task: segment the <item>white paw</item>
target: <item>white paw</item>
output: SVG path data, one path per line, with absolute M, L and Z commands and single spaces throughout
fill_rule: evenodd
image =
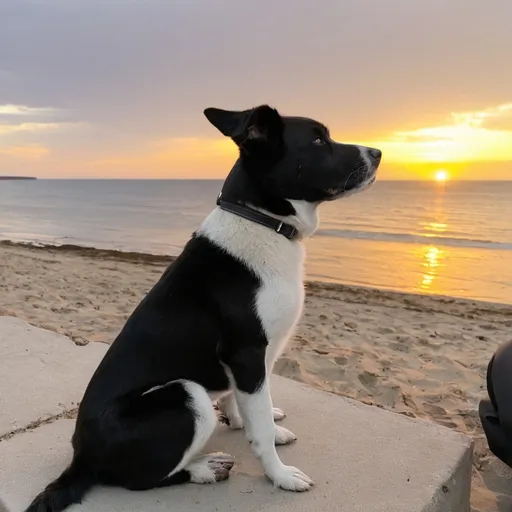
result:
M 281 409 L 277 408 L 273 408 L 273 415 L 274 421 L 279 421 L 283 419 L 286 415 L 285 414 Z
M 283 427 L 275 425 L 275 445 L 283 445 L 291 443 L 296 441 L 297 437 L 289 430 Z
M 220 481 L 227 480 L 229 477 L 229 473 L 234 464 L 234 459 L 231 455 L 223 453 L 212 453 L 193 460 L 185 469 L 189 471 L 191 482 L 200 484 L 213 483 Z
M 238 415 L 234 416 L 229 418 L 229 427 L 234 430 L 242 429 L 243 427 L 243 422 L 242 418 Z
M 298 492 L 302 492 L 310 490 L 314 483 L 310 478 L 296 467 L 283 465 L 280 469 L 271 475 L 267 475 L 274 485 L 283 489 Z

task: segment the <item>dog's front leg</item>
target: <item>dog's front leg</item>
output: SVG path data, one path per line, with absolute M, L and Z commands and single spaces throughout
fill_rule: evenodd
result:
M 234 394 L 235 393 L 231 392 L 226 395 L 222 396 L 217 403 L 219 409 L 221 413 L 220 420 L 222 423 L 226 423 L 230 428 L 234 430 L 243 428 L 243 421 L 240 415 Z
M 292 466 L 287 466 L 283 464 L 278 455 L 275 446 L 277 438 L 277 429 L 286 431 L 294 437 L 292 433 L 281 427 L 276 427 L 273 417 L 273 409 L 268 378 L 265 367 L 265 348 L 253 348 L 248 353 L 238 354 L 231 358 L 227 365 L 232 375 L 233 386 L 237 404 L 246 430 L 247 438 L 251 441 L 253 451 L 260 461 L 267 476 L 275 485 L 287 490 L 298 491 L 306 491 L 313 485 L 313 481 L 300 470 Z

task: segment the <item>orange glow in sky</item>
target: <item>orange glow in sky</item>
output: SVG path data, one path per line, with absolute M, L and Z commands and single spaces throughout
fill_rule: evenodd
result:
M 381 148 L 387 162 L 411 167 L 424 168 L 416 177 L 422 179 L 431 179 L 431 167 L 443 164 L 443 168 L 435 173 L 435 180 L 444 182 L 451 174 L 448 169 L 452 168 L 457 179 L 471 179 L 470 175 L 464 175 L 464 168 L 476 164 L 487 165 L 487 175 L 474 177 L 473 179 L 493 179 L 492 166 L 497 163 L 508 164 L 504 168 L 509 170 L 499 175 L 500 179 L 512 179 L 512 103 L 480 111 L 461 113 L 452 113 L 447 123 L 436 126 L 419 128 L 409 131 L 397 131 L 384 138 L 366 143 Z M 497 124 L 499 128 L 492 126 Z
M 505 179 L 512 177 L 512 103 L 479 111 L 451 114 L 445 123 L 436 126 L 420 127 L 408 131 L 396 130 L 382 137 L 365 141 L 346 141 L 380 148 L 383 152 L 381 179 L 421 179 L 443 181 L 450 179 Z M 68 159 L 74 159 L 73 167 L 79 174 L 92 178 L 96 177 L 215 178 L 224 176 L 237 156 L 237 149 L 229 139 L 220 136 L 211 138 L 199 137 L 171 138 L 151 142 L 141 147 L 128 148 L 122 153 L 117 152 L 99 159 L 86 153 L 79 155 L 58 155 L 44 144 L 36 142 L 0 146 L 0 168 L 10 172 L 18 166 L 27 174 L 34 174 L 33 169 L 52 170 L 55 175 L 65 174 L 70 165 Z M 0 133 L 6 138 L 10 135 L 22 136 L 49 135 L 56 137 L 72 134 L 74 130 L 78 132 L 75 136 L 79 137 L 80 124 L 44 122 L 44 108 L 37 112 L 38 122 L 30 120 L 30 109 L 13 105 L 0 106 L 0 113 L 20 121 L 0 125 Z M 335 134 L 336 126 L 330 129 Z M 341 136 L 334 139 L 344 141 Z

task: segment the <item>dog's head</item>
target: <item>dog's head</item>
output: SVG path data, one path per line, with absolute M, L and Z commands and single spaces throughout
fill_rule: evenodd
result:
M 280 218 L 297 216 L 297 206 L 307 204 L 310 209 L 325 201 L 334 200 L 368 187 L 376 180 L 376 173 L 381 157 L 381 151 L 373 148 L 339 143 L 332 140 L 328 130 L 322 123 L 307 118 L 281 116 L 274 108 L 265 105 L 242 111 L 228 111 L 210 107 L 203 112 L 208 120 L 226 136 L 230 137 L 239 148 L 240 156 L 224 185 L 222 193 L 226 200 L 246 204 L 272 213 Z

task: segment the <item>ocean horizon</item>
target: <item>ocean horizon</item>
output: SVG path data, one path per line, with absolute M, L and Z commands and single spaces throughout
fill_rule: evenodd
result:
M 408 292 L 444 295 L 512 304 L 512 279 L 510 268 L 512 257 L 512 181 L 451 181 L 444 183 L 421 181 L 390 181 L 380 180 L 367 192 L 320 206 L 320 229 L 306 244 L 308 252 L 306 270 L 308 279 Z M 153 179 L 39 179 L 35 180 L 3 180 L 0 186 L 0 239 L 42 245 L 72 245 L 159 255 L 177 255 L 202 220 L 214 207 L 223 180 Z

